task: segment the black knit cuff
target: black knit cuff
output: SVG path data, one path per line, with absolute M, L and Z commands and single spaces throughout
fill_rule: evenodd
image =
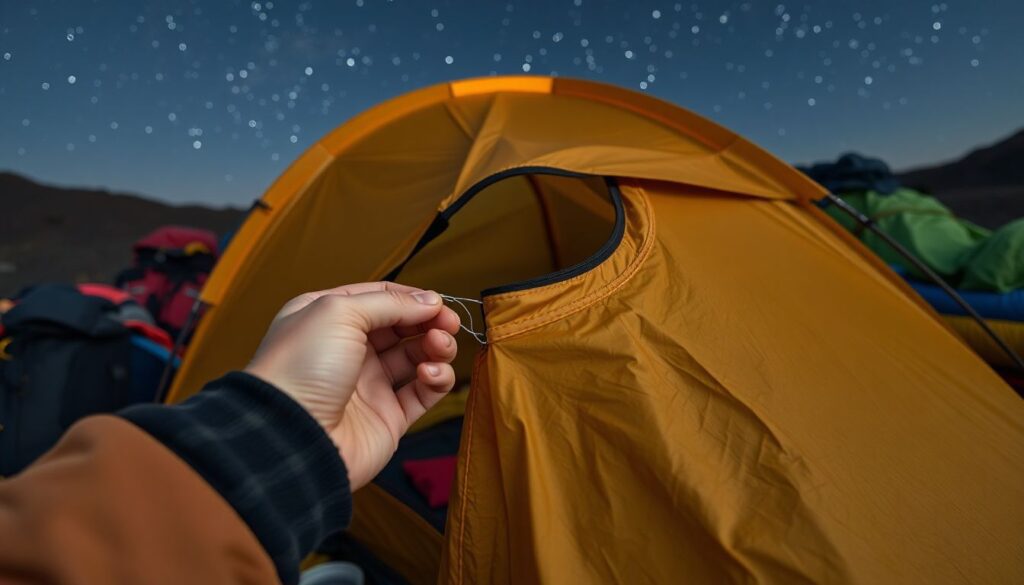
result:
M 141 405 L 123 410 L 119 415 L 142 428 L 173 451 L 201 475 L 244 519 L 275 563 L 280 578 L 285 584 L 297 583 L 299 563 L 324 537 L 347 527 L 352 513 L 351 494 L 346 469 L 336 447 L 318 423 L 293 400 L 273 386 L 251 375 L 235 372 L 208 384 L 200 393 L 175 406 Z

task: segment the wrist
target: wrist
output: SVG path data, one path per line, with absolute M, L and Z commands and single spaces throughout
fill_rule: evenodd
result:
M 260 541 L 277 567 L 283 581 L 290 582 L 299 560 L 328 534 L 345 528 L 351 516 L 351 496 L 348 485 L 348 472 L 334 444 L 321 427 L 299 404 L 263 379 L 248 373 L 236 372 L 210 383 L 204 390 L 178 406 L 146 405 L 123 410 L 121 416 L 136 424 L 160 441 L 189 465 L 236 510 Z

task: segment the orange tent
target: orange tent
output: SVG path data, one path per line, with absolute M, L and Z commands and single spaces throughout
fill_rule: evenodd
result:
M 208 309 L 171 391 L 172 401 L 189 396 L 206 380 L 245 364 L 280 304 L 300 292 L 385 277 L 484 302 L 486 345 L 462 335 L 457 373 L 471 382 L 455 486 L 443 535 L 377 486 L 357 493 L 353 536 L 415 583 L 794 582 L 1024 582 L 1024 403 L 898 279 L 816 207 L 822 188 L 749 142 L 701 117 L 645 95 L 591 82 L 540 77 L 501 77 L 440 84 L 384 103 L 331 132 L 295 162 L 253 208 L 201 295 Z

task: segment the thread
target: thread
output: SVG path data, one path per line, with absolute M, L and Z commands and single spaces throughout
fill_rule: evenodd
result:
M 476 331 L 473 312 L 465 303 L 472 303 L 478 305 L 482 309 L 483 304 L 480 300 L 443 294 L 438 295 L 446 302 L 457 304 L 465 313 L 468 318 L 469 325 L 460 322 L 460 328 L 465 331 L 470 335 L 479 343 L 482 345 L 487 345 L 486 331 Z

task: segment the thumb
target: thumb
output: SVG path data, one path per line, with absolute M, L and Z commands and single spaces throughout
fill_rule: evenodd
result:
M 329 295 L 332 307 L 337 306 L 340 313 L 338 317 L 348 320 L 355 320 L 354 324 L 367 333 L 377 329 L 396 326 L 413 326 L 429 321 L 438 315 L 443 307 L 442 300 L 439 294 L 433 291 L 424 291 L 412 292 L 393 290 L 341 296 L 337 295 Z

